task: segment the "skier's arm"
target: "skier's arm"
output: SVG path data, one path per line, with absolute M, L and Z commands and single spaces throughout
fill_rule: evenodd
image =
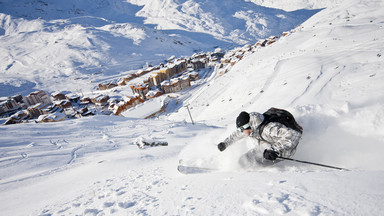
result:
M 239 131 L 236 131 L 234 132 L 222 142 L 218 145 L 218 149 L 221 151 L 223 151 L 229 146 L 238 140 L 242 138 L 246 135 Z

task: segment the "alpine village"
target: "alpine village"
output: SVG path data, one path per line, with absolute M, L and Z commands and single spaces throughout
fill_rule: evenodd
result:
M 280 37 L 272 36 L 267 39 L 261 40 L 252 46 L 250 44 L 224 52 L 219 48 L 207 53 L 196 53 L 190 57 L 178 58 L 172 57 L 160 64 L 156 66 L 147 65 L 142 69 L 125 77 L 122 77 L 117 80 L 97 84 L 97 97 L 89 97 L 72 93 L 68 94 L 61 92 L 49 94 L 48 92 L 42 90 L 33 92 L 26 96 L 18 95 L 6 98 L 0 99 L 0 116 L 8 118 L 4 125 L 31 122 L 39 123 L 46 122 L 56 122 L 68 119 L 84 117 L 98 113 L 109 115 L 120 115 L 125 111 L 139 104 L 164 94 L 174 93 L 191 87 L 191 84 L 199 79 L 201 69 L 209 69 L 220 75 L 227 73 L 235 64 L 243 58 L 261 48 L 271 44 L 277 41 Z M 107 90 L 115 88 L 121 86 L 128 86 L 132 90 L 133 96 L 110 97 Z M 163 106 L 159 111 L 146 117 L 147 118 L 153 117 L 166 109 Z M 283 32 L 282 37 L 287 35 L 292 32 Z

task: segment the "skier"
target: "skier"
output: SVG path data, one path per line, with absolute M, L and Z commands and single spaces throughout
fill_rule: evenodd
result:
M 244 167 L 249 167 L 258 164 L 262 164 L 266 165 L 273 164 L 278 157 L 291 157 L 295 152 L 303 131 L 302 127 L 297 124 L 292 114 L 285 110 L 274 108 L 272 108 L 263 114 L 255 112 L 248 113 L 244 111 L 240 113 L 236 120 L 237 131 L 234 132 L 217 146 L 220 151 L 224 151 L 229 146 L 237 141 L 246 137 L 250 137 L 254 139 L 256 143 L 256 147 L 252 149 L 242 156 L 239 161 L 240 165 Z

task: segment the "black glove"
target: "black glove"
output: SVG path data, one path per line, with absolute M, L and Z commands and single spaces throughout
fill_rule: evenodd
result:
M 220 151 L 224 151 L 226 148 L 226 143 L 222 142 L 217 145 L 219 146 L 217 146 Z
M 268 160 L 272 160 L 272 161 L 276 160 L 277 156 L 278 158 L 279 153 L 275 151 L 271 150 L 268 150 L 266 149 L 263 154 L 263 157 Z

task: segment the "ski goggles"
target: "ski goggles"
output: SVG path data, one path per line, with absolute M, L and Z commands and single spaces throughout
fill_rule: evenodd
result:
M 238 130 L 241 132 L 243 132 L 243 130 L 246 130 L 251 128 L 249 123 L 246 124 L 242 126 L 238 127 Z

